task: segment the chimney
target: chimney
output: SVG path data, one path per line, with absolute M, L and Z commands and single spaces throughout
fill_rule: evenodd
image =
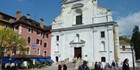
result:
M 40 27 L 43 28 L 44 28 L 44 20 L 42 19 L 40 19 Z
M 19 11 L 17 11 L 16 14 L 16 20 L 19 20 L 21 16 L 21 12 Z
M 3 15 L 1 13 L 0 15 L 0 19 L 3 19 Z
M 30 14 L 27 14 L 26 16 L 29 20 L 30 18 Z

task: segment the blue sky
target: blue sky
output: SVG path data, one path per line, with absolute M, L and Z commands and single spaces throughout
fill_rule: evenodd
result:
M 31 18 L 38 21 L 39 23 L 40 18 L 43 18 L 45 22 L 46 25 L 51 25 L 52 20 L 56 18 L 55 17 L 59 15 L 61 11 L 61 3 L 60 5 L 61 0 L 1 0 L 0 3 L 0 12 L 2 12 L 10 15 L 15 17 L 16 10 L 17 11 L 21 11 L 22 15 L 26 15 L 28 13 L 30 14 Z M 136 25 L 140 26 L 140 6 L 139 8 L 140 4 L 139 5 L 140 1 L 140 0 L 98 0 L 99 7 L 100 6 L 101 6 L 111 10 L 113 14 L 113 17 L 114 21 L 117 21 L 119 26 L 119 31 L 120 35 L 128 35 L 132 34 L 132 30 L 134 27 L 134 25 Z

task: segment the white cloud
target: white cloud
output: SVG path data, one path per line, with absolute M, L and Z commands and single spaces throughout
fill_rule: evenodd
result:
M 122 35 L 132 35 L 132 32 L 135 25 L 139 26 L 140 28 L 140 11 L 132 14 L 130 14 L 126 17 L 122 17 L 117 20 L 116 20 L 119 26 L 119 34 Z

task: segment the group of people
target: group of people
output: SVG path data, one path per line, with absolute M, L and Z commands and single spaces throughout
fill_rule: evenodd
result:
M 88 62 L 87 61 L 83 61 L 83 64 L 78 67 L 78 70 L 90 70 L 88 66 L 87 65 Z
M 108 67 L 111 68 L 111 67 L 115 70 L 117 70 L 114 68 L 118 65 L 114 62 L 116 61 L 112 61 L 112 64 L 111 65 L 107 64 L 106 64 L 103 62 L 95 62 L 94 66 L 94 70 L 107 70 L 104 68 Z M 88 62 L 87 61 L 83 61 L 83 65 L 82 63 L 78 68 L 78 70 L 90 70 L 90 69 L 87 64 Z M 122 70 L 130 70 L 129 67 L 129 63 L 128 62 L 129 60 L 127 58 L 123 61 Z M 58 70 L 63 70 L 61 69 L 66 70 L 67 70 L 67 68 L 66 64 L 63 63 L 62 66 L 60 63 L 58 66 Z M 119 69 L 118 68 L 118 70 L 119 70 Z
M 95 62 L 94 67 L 95 70 L 103 70 L 105 65 L 105 63 L 103 62 Z
M 120 68 L 119 68 L 117 63 L 114 62 L 116 61 L 112 61 L 112 62 L 111 66 L 109 63 L 104 64 L 106 63 L 99 62 L 95 62 L 94 69 L 95 70 L 108 70 L 108 68 L 110 68 L 114 70 L 120 70 Z M 129 65 L 128 61 L 129 61 L 127 57 L 123 62 L 122 66 L 122 70 L 131 70 L 129 69 Z
M 58 65 L 58 70 L 67 70 L 67 65 L 63 62 Z

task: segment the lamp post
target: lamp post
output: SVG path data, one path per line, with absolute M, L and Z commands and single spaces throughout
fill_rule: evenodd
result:
M 132 54 L 132 58 L 133 66 L 133 70 L 135 70 L 134 58 L 134 48 L 133 44 L 129 45 L 131 46 Z

